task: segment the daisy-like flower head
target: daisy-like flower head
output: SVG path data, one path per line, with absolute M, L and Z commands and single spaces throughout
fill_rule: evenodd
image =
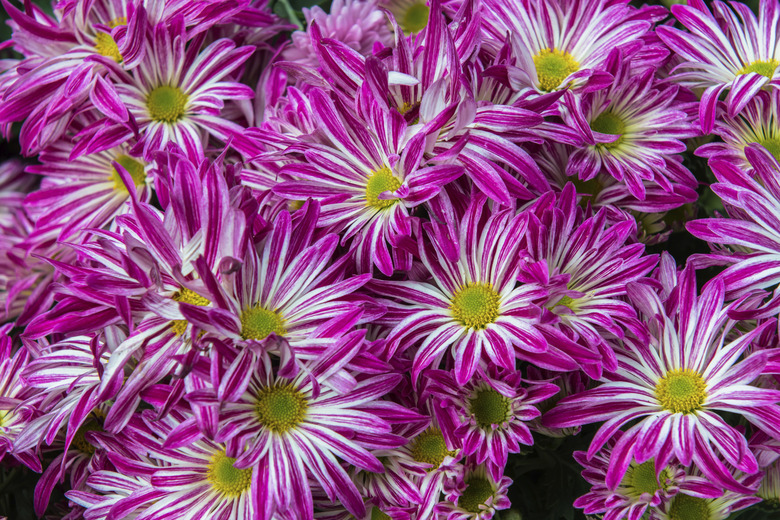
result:
M 513 74 L 517 82 L 540 93 L 571 87 L 587 86 L 595 89 L 608 85 L 609 75 L 601 71 L 610 52 L 618 46 L 630 52 L 641 48 L 644 44 L 642 38 L 652 28 L 652 22 L 659 14 L 655 8 L 638 10 L 628 6 L 626 1 L 595 0 L 487 0 L 482 12 L 485 29 L 495 42 L 504 43 L 507 33 L 511 34 L 514 55 L 517 59 L 517 69 Z M 642 60 L 637 60 L 635 67 L 642 67 Z
M 674 5 L 671 9 L 675 17 L 690 32 L 685 32 L 670 26 L 658 26 L 657 35 L 683 59 L 682 63 L 676 67 L 672 79 L 692 89 L 703 89 L 699 112 L 702 131 L 707 134 L 712 131 L 716 118 L 718 99 L 722 92 L 729 90 L 726 100 L 728 116 L 734 118 L 763 87 L 778 88 L 780 84 L 780 47 L 776 36 L 780 30 L 780 7 L 776 0 L 761 0 L 757 17 L 747 5 L 739 2 L 726 3 L 718 0 L 712 1 L 712 11 L 703 0 L 690 0 L 687 5 Z
M 143 156 L 148 159 L 153 151 L 162 150 L 168 142 L 175 142 L 193 158 L 202 158 L 206 132 L 223 141 L 227 140 L 231 132 L 240 131 L 240 126 L 218 117 L 226 99 L 249 99 L 254 95 L 252 89 L 231 79 L 231 75 L 247 60 L 254 50 L 252 46 L 237 47 L 231 39 L 219 39 L 202 50 L 198 48 L 203 39 L 196 38 L 188 44 L 183 19 L 177 16 L 167 24 L 146 27 L 144 36 L 145 54 L 139 65 L 128 72 L 113 67 L 110 72 L 120 98 L 116 102 L 126 106 L 140 134 L 138 147 L 143 149 Z M 101 125 L 94 130 L 103 133 L 106 129 Z
M 671 157 L 687 150 L 683 140 L 697 135 L 698 131 L 692 122 L 694 104 L 681 101 L 678 97 L 678 86 L 660 86 L 655 79 L 655 69 L 649 68 L 638 74 L 632 72 L 629 57 L 615 49 L 608 59 L 604 68 L 614 76 L 611 87 L 576 98 L 570 93 L 566 95 L 569 123 L 582 130 L 587 144 L 571 155 L 567 169 L 567 175 L 578 175 L 582 181 L 589 181 L 604 170 L 619 181 L 626 183 L 630 192 L 639 200 L 645 199 L 645 181 L 657 182 L 667 193 L 672 191 L 672 184 L 666 176 Z M 693 189 L 698 185 L 692 174 L 683 168 L 686 173 L 687 186 Z
M 615 445 L 606 478 L 608 489 L 616 489 L 628 470 L 632 456 L 640 464 L 653 458 L 658 467 L 666 467 L 674 456 L 685 466 L 694 461 L 708 479 L 728 489 L 743 493 L 752 492 L 734 478 L 723 461 L 748 474 L 757 474 L 758 466 L 742 432 L 727 423 L 716 411 L 738 414 L 771 436 L 780 439 L 780 405 L 780 391 L 750 386 L 766 368 L 766 352 L 756 352 L 739 361 L 743 353 L 756 336 L 771 323 L 767 323 L 739 336 L 727 314 L 732 306 L 724 306 L 724 287 L 721 279 L 713 279 L 697 298 L 694 269 L 688 265 L 664 305 L 649 285 L 636 283 L 629 287 L 629 296 L 647 321 L 650 334 L 649 342 L 624 339 L 625 351 L 618 353 L 618 372 L 603 375 L 601 385 L 577 395 L 565 398 L 542 419 L 548 426 L 563 427 L 605 421 L 593 439 L 587 455 L 592 458 L 623 424 L 634 422 Z
M 392 374 L 363 377 L 344 388 L 334 376 L 353 360 L 362 347 L 364 332 L 354 332 L 346 335 L 292 380 L 278 376 L 268 355 L 264 353 L 250 369 L 252 375 L 245 392 L 234 402 L 223 402 L 220 411 L 219 429 L 214 441 L 227 443 L 227 456 L 235 458 L 235 469 L 253 468 L 253 507 L 265 518 L 271 518 L 274 511 L 286 512 L 299 519 L 311 520 L 313 513 L 312 491 L 308 479 L 318 482 L 330 499 L 339 501 L 356 517 L 362 518 L 366 510 L 361 494 L 340 463 L 339 458 L 356 467 L 375 472 L 383 472 L 383 465 L 366 448 L 394 448 L 404 444 L 405 438 L 390 433 L 390 424 L 383 418 L 381 406 L 372 408 L 371 403 L 381 398 L 398 384 L 400 377 Z M 215 389 L 206 387 L 188 394 L 188 401 L 210 405 L 218 403 Z M 168 439 L 172 446 L 178 442 L 175 431 Z M 181 430 L 184 440 L 189 434 L 185 427 Z M 344 392 L 336 392 L 331 385 L 339 386 Z M 232 381 L 226 381 L 226 386 L 236 386 Z M 234 393 L 233 387 L 225 392 Z
M 732 218 L 710 218 L 687 222 L 686 227 L 695 236 L 714 244 L 725 244 L 737 251 L 730 260 L 733 264 L 720 274 L 730 297 L 738 297 L 754 289 L 767 289 L 775 286 L 780 280 L 777 267 L 780 263 L 780 224 L 777 217 L 780 213 L 780 165 L 768 150 L 757 144 L 750 144 L 744 150 L 752 169 L 751 173 L 742 170 L 730 160 L 710 159 L 709 164 L 719 182 L 712 185 L 712 189 L 723 201 Z
M 759 92 L 745 107 L 740 113 L 733 117 L 724 114 L 721 119 L 716 121 L 713 133 L 719 136 L 723 141 L 704 144 L 696 149 L 696 155 L 710 159 L 729 160 L 741 169 L 747 170 L 751 168 L 745 152 L 745 147 L 755 142 L 768 150 L 776 159 L 780 160 L 780 90 L 772 88 L 771 92 Z
M 724 520 L 731 517 L 733 513 L 748 507 L 761 501 L 760 497 L 749 491 L 742 493 L 726 489 L 721 496 L 713 498 L 698 496 L 694 493 L 683 491 L 677 494 L 668 502 L 653 510 L 650 517 L 654 520 Z M 742 487 L 749 490 L 756 489 L 762 475 L 738 475 L 737 479 Z M 699 475 L 699 471 L 693 474 Z
M 414 382 L 422 371 L 432 365 L 437 367 L 448 350 L 452 353 L 456 382 L 461 385 L 469 381 L 480 363 L 490 362 L 508 369 L 514 369 L 516 357 L 554 368 L 560 366 L 559 354 L 547 352 L 547 341 L 534 327 L 540 313 L 537 302 L 547 294 L 540 286 L 531 283 L 518 286 L 516 280 L 522 255 L 521 240 L 527 225 L 526 215 L 516 215 L 509 209 L 486 211 L 486 197 L 476 193 L 460 223 L 458 241 L 453 241 L 447 237 L 443 226 L 428 225 L 421 241 L 421 255 L 423 263 L 432 277 L 431 282 L 405 281 L 375 281 L 373 286 L 377 292 L 395 301 L 385 301 L 389 309 L 401 312 L 405 317 L 388 333 L 387 342 L 391 352 L 417 347 L 412 372 Z
M 288 199 L 301 200 L 311 197 L 322 201 L 322 213 L 318 224 L 342 233 L 344 242 L 358 235 L 361 244 L 356 248 L 356 261 L 361 272 L 368 272 L 374 264 L 386 275 L 392 275 L 394 268 L 410 267 L 411 254 L 397 247 L 402 237 L 411 235 L 409 209 L 435 196 L 443 185 L 462 174 L 462 167 L 450 165 L 423 166 L 424 134 L 417 134 L 408 141 L 405 135 L 407 124 L 398 111 L 385 109 L 375 101 L 369 87 L 363 86 L 352 107 L 331 99 L 322 89 L 314 88 L 309 93 L 313 112 L 328 144 L 301 143 L 288 148 L 287 152 L 300 152 L 307 162 L 287 164 L 280 173 L 289 179 L 274 187 L 274 192 Z M 396 247 L 390 252 L 387 243 Z
M 451 371 L 431 370 L 424 375 L 428 380 L 426 389 L 437 401 L 434 411 L 450 445 L 462 444 L 462 456 L 470 456 L 478 464 L 486 463 L 486 467 L 496 481 L 500 478 L 507 463 L 508 453 L 519 453 L 521 444 L 532 445 L 533 439 L 526 422 L 540 416 L 540 412 L 534 405 L 554 395 L 559 389 L 555 384 L 545 383 L 524 385 L 520 372 L 503 369 L 491 366 L 487 373 L 481 371 L 470 381 L 464 385 L 457 384 Z
M 631 462 L 622 480 L 615 489 L 609 489 L 605 482 L 613 447 L 620 437 L 620 432 L 611 439 L 604 450 L 589 459 L 585 452 L 574 452 L 573 456 L 578 463 L 584 467 L 582 477 L 591 484 L 591 491 L 574 501 L 574 506 L 583 509 L 585 514 L 594 514 L 603 513 L 604 520 L 636 520 L 643 517 L 648 510 L 666 503 L 681 490 L 696 496 L 707 498 L 718 498 L 724 493 L 721 488 L 710 483 L 703 477 L 691 474 L 682 466 L 674 461 L 664 468 L 656 468 L 653 458 L 642 463 Z
M 544 325 L 549 342 L 582 364 L 582 369 L 592 377 L 599 378 L 602 368 L 613 371 L 616 367 L 613 348 L 605 338 L 623 336 L 627 330 L 640 333 L 641 327 L 633 307 L 624 301 L 626 285 L 648 274 L 657 262 L 656 255 L 644 255 L 644 245 L 636 243 L 627 245 L 627 240 L 635 230 L 635 220 L 626 218 L 612 225 L 608 225 L 608 211 L 605 207 L 589 218 L 577 203 L 577 193 L 570 182 L 557 197 L 550 193 L 542 197 L 528 209 L 529 217 L 528 231 L 525 235 L 526 247 L 531 258 L 522 271 L 520 281 L 540 283 L 549 289 L 549 297 L 545 306 L 553 316 L 548 317 L 549 324 Z M 570 344 L 573 338 L 579 346 Z
M 482 466 L 471 461 L 463 465 L 457 465 L 444 485 L 444 490 L 447 500 L 439 503 L 434 510 L 445 520 L 488 520 L 494 517 L 496 511 L 509 508 L 511 503 L 507 496 L 508 489 L 512 482 L 508 477 L 502 476 L 496 479 Z

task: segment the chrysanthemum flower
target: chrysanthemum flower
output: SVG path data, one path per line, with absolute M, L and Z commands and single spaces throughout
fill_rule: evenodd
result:
M 392 13 L 398 25 L 406 36 L 419 33 L 427 27 L 429 19 L 431 8 L 425 0 L 380 0 L 379 4 L 388 10 Z M 434 15 L 435 11 L 436 7 L 434 7 Z
M 587 145 L 571 154 L 567 168 L 567 175 L 578 175 L 582 181 L 589 181 L 604 170 L 616 179 L 627 184 L 629 190 L 639 201 L 645 198 L 644 180 L 655 182 L 668 192 L 672 192 L 672 185 L 665 175 L 674 156 L 686 150 L 686 145 L 682 140 L 699 134 L 692 122 L 692 104 L 678 99 L 678 86 L 660 86 L 655 78 L 656 70 L 649 68 L 639 74 L 632 74 L 630 56 L 614 50 L 604 68 L 614 76 L 611 87 L 584 95 L 575 101 L 578 106 L 571 106 L 576 98 L 572 95 L 566 95 L 569 123 L 582 130 Z M 697 183 L 692 174 L 684 168 L 688 188 L 696 189 Z
M 582 477 L 592 485 L 589 492 L 575 500 L 574 506 L 583 509 L 585 514 L 603 513 L 603 520 L 639 520 L 648 510 L 666 503 L 681 490 L 691 495 L 706 498 L 717 498 L 723 494 L 722 488 L 712 484 L 702 476 L 692 475 L 682 466 L 674 461 L 659 471 L 653 459 L 641 463 L 631 462 L 624 477 L 615 489 L 608 488 L 605 483 L 606 475 L 609 467 L 612 450 L 620 434 L 610 440 L 604 450 L 589 459 L 586 453 L 578 451 L 573 454 L 575 460 L 584 467 Z
M 760 497 L 756 496 L 750 491 L 743 493 L 725 490 L 722 496 L 714 498 L 705 498 L 682 492 L 678 493 L 671 501 L 654 510 L 651 518 L 659 520 L 722 520 L 732 517 L 733 513 L 746 508 L 761 501 Z M 761 477 L 760 475 L 739 475 L 738 479 L 741 486 L 748 490 L 753 490 L 757 487 Z
M 445 482 L 444 490 L 447 500 L 437 504 L 435 511 L 442 519 L 451 520 L 488 520 L 494 517 L 496 511 L 509 508 L 511 503 L 507 496 L 508 489 L 512 482 L 510 478 L 503 476 L 495 479 L 484 467 L 468 461 L 467 465 L 457 465 L 451 475 Z
M 486 212 L 486 197 L 476 193 L 460 223 L 458 244 L 442 234 L 441 228 L 430 226 L 421 242 L 420 251 L 423 263 L 432 277 L 432 283 L 412 281 L 375 281 L 372 287 L 381 294 L 394 300 L 385 302 L 389 308 L 406 316 L 389 333 L 387 339 L 390 352 L 404 351 L 420 343 L 415 355 L 412 375 L 414 382 L 425 367 L 438 366 L 447 350 L 452 352 L 456 382 L 461 385 L 469 381 L 480 363 L 489 361 L 504 368 L 514 369 L 516 357 L 554 368 L 561 362 L 558 355 L 547 352 L 547 343 L 542 335 L 533 328 L 541 312 L 536 303 L 547 294 L 540 286 L 531 283 L 518 286 L 516 282 L 522 254 L 520 237 L 524 234 L 527 223 L 523 215 L 517 216 L 509 209 Z
M 281 172 L 288 180 L 274 186 L 274 192 L 288 199 L 301 200 L 311 197 L 321 201 L 322 209 L 319 224 L 341 233 L 342 243 L 356 236 L 360 241 L 355 258 L 361 272 L 369 272 L 373 264 L 389 277 L 400 260 L 402 267 L 408 267 L 411 260 L 409 253 L 397 247 L 403 238 L 411 234 L 409 210 L 436 195 L 444 184 L 458 177 L 463 171 L 461 167 L 450 165 L 424 166 L 424 136 L 420 133 L 408 141 L 405 135 L 407 125 L 400 113 L 383 110 L 366 87 L 356 99 L 354 109 L 340 102 L 336 103 L 321 89 L 314 89 L 309 93 L 312 109 L 323 133 L 327 136 L 328 145 L 307 142 L 291 147 L 287 152 L 302 152 L 307 162 L 287 164 Z M 391 254 L 388 243 L 394 247 Z
M 591 0 L 487 0 L 482 11 L 484 28 L 492 41 L 502 45 L 508 32 L 512 36 L 512 51 L 518 61 L 513 80 L 540 93 L 572 87 L 602 88 L 608 84 L 610 75 L 601 71 L 610 52 L 617 46 L 631 52 L 645 45 L 641 38 L 652 28 L 652 21 L 659 13 L 653 9 L 637 10 L 627 5 L 627 1 Z M 633 67 L 641 67 L 643 62 L 639 58 Z
M 577 194 L 572 184 L 567 184 L 559 196 L 548 193 L 528 208 L 529 221 L 524 243 L 531 259 L 521 271 L 520 280 L 539 284 L 549 289 L 549 296 L 545 305 L 552 315 L 543 320 L 548 342 L 582 364 L 582 369 L 592 377 L 599 378 L 602 369 L 613 370 L 617 367 L 612 347 L 605 338 L 612 337 L 623 337 L 626 331 L 640 333 L 641 327 L 633 307 L 623 300 L 627 285 L 649 273 L 657 261 L 656 255 L 644 255 L 644 245 L 636 243 L 627 244 L 627 239 L 635 229 L 634 219 L 626 219 L 611 226 L 607 225 L 608 208 L 603 208 L 594 215 L 588 217 L 577 203 Z M 577 342 L 579 347 L 570 343 Z
M 494 479 L 499 480 L 504 471 L 509 453 L 519 453 L 521 445 L 533 445 L 533 439 L 526 422 L 542 415 L 534 405 L 557 393 L 559 389 L 556 385 L 548 383 L 530 384 L 522 379 L 519 371 L 511 371 L 491 366 L 487 372 L 480 371 L 472 380 L 463 385 L 457 384 L 453 373 L 440 370 L 431 370 L 425 373 L 427 380 L 426 391 L 437 401 L 433 408 L 443 432 L 450 445 L 462 445 L 462 456 L 470 456 L 478 464 L 484 463 Z
M 683 62 L 676 67 L 672 79 L 692 89 L 704 89 L 699 108 L 700 123 L 703 133 L 710 133 L 714 127 L 719 97 L 724 90 L 729 90 L 726 100 L 729 117 L 734 118 L 760 90 L 766 86 L 773 88 L 780 86 L 780 74 L 776 71 L 780 63 L 780 49 L 777 44 L 776 35 L 780 29 L 780 8 L 776 0 L 761 0 L 757 17 L 747 5 L 737 2 L 727 3 L 715 0 L 712 4 L 712 12 L 703 0 L 690 0 L 687 5 L 675 5 L 670 8 L 677 19 L 689 32 L 685 32 L 670 26 L 658 26 L 657 35 L 682 58 Z
M 239 469 L 252 468 L 253 506 L 260 518 L 272 518 L 275 511 L 286 512 L 300 519 L 313 519 L 312 493 L 308 478 L 318 482 L 330 499 L 339 501 L 354 515 L 360 517 L 365 514 L 365 506 L 358 490 L 340 463 L 339 459 L 359 468 L 375 472 L 383 472 L 383 465 L 366 448 L 393 448 L 405 443 L 405 438 L 393 435 L 380 407 L 371 408 L 371 402 L 384 396 L 398 384 L 400 376 L 390 374 L 360 377 L 347 392 L 338 393 L 331 388 L 334 376 L 358 354 L 363 344 L 364 332 L 354 332 L 346 335 L 292 380 L 278 376 L 268 355 L 261 355 L 254 366 L 248 367 L 252 375 L 246 391 L 234 402 L 222 403 L 215 441 L 228 444 L 226 455 L 236 459 L 234 466 Z M 205 388 L 188 393 L 188 400 L 197 404 L 212 405 L 218 403 L 215 389 Z M 168 443 L 173 446 L 186 439 L 189 431 L 184 427 L 180 436 L 175 432 L 168 437 Z M 227 381 L 226 395 L 235 393 L 234 382 Z
M 694 236 L 715 244 L 726 244 L 741 250 L 729 260 L 734 263 L 724 271 L 721 276 L 730 297 L 737 297 L 755 289 L 773 288 L 780 280 L 780 226 L 776 216 L 780 214 L 780 164 L 764 147 L 752 143 L 745 148 L 745 153 L 754 172 L 752 176 L 728 160 L 713 159 L 708 162 L 719 182 L 712 185 L 712 189 L 725 203 L 732 218 L 710 218 L 687 222 L 686 227 Z
M 231 75 L 247 60 L 254 50 L 252 46 L 237 47 L 230 39 L 217 40 L 201 51 L 196 52 L 200 39 L 193 40 L 188 48 L 183 18 L 174 18 L 169 24 L 145 28 L 145 57 L 129 73 L 116 68 L 111 68 L 111 76 L 120 100 L 132 117 L 132 128 L 140 133 L 138 146 L 143 149 L 143 157 L 150 160 L 152 151 L 162 150 L 168 142 L 175 142 L 193 158 L 203 157 L 203 144 L 207 133 L 225 142 L 233 132 L 241 133 L 241 126 L 218 117 L 226 99 L 250 99 L 254 94 L 252 89 L 231 79 Z M 99 126 L 94 131 L 105 132 L 105 127 Z
M 751 169 L 745 153 L 745 147 L 753 143 L 759 144 L 768 150 L 776 159 L 780 160 L 780 89 L 772 89 L 771 92 L 759 92 L 745 107 L 741 112 L 734 117 L 730 117 L 725 114 L 715 123 L 713 133 L 719 136 L 723 141 L 704 144 L 696 149 L 696 155 L 710 159 L 727 160 L 731 161 L 741 169 Z
M 758 352 L 738 361 L 751 342 L 769 323 L 734 338 L 734 323 L 726 316 L 732 306 L 724 306 L 724 287 L 721 279 L 713 279 L 697 298 L 694 269 L 689 266 L 683 272 L 665 307 L 657 295 L 647 285 L 635 284 L 629 288 L 629 296 L 647 320 L 650 334 L 649 343 L 625 338 L 625 352 L 618 353 L 618 372 L 603 375 L 601 386 L 564 399 L 542 419 L 548 426 L 563 427 L 605 421 L 594 438 L 587 454 L 591 459 L 620 427 L 630 421 L 635 421 L 615 445 L 606 478 L 607 487 L 615 490 L 628 470 L 632 457 L 640 464 L 652 458 L 662 468 L 675 456 L 684 466 L 694 461 L 708 479 L 734 491 L 749 492 L 744 485 L 737 482 L 718 454 L 729 464 L 748 474 L 758 472 L 756 459 L 749 449 L 743 433 L 727 423 L 716 411 L 738 414 L 773 437 L 780 438 L 780 391 L 749 386 L 766 369 L 766 353 Z

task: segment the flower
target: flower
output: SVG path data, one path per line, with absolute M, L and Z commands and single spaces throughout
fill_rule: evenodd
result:
M 726 490 L 722 496 L 714 498 L 706 498 L 683 492 L 679 493 L 669 502 L 653 512 L 651 518 L 661 520 L 724 520 L 731 517 L 732 513 L 748 507 L 761 501 L 760 497 L 753 495 L 750 491 L 743 493 Z M 749 490 L 757 487 L 761 475 L 738 475 L 738 479 L 741 486 Z
M 373 280 L 371 288 L 394 301 L 383 301 L 391 311 L 401 312 L 404 317 L 388 334 L 387 342 L 390 355 L 398 350 L 405 351 L 421 342 L 416 350 L 412 372 L 414 381 L 426 367 L 437 366 L 448 349 L 453 353 L 455 379 L 460 386 L 469 381 L 481 362 L 489 361 L 504 368 L 514 369 L 515 357 L 554 367 L 558 366 L 560 355 L 548 353 L 546 339 L 533 327 L 541 313 L 536 302 L 547 294 L 541 287 L 531 283 L 518 286 L 515 282 L 522 254 L 520 237 L 525 233 L 527 218 L 508 209 L 495 209 L 486 213 L 486 196 L 475 193 L 460 223 L 458 242 L 451 240 L 435 225 L 426 226 L 426 236 L 421 242 L 420 253 L 423 264 L 432 277 L 432 282 Z
M 625 339 L 623 352 L 617 353 L 619 371 L 603 374 L 601 386 L 563 399 L 543 419 L 544 424 L 557 428 L 605 421 L 596 434 L 587 453 L 588 458 L 593 457 L 624 423 L 635 421 L 615 445 L 606 478 L 607 487 L 614 490 L 625 476 L 633 455 L 639 465 L 652 458 L 659 467 L 666 467 L 674 455 L 684 466 L 694 461 L 708 479 L 733 491 L 749 493 L 746 487 L 738 482 L 718 456 L 747 474 L 757 473 L 758 466 L 742 432 L 727 423 L 715 411 L 729 412 L 740 415 L 771 436 L 780 438 L 780 406 L 780 392 L 749 385 L 763 372 L 767 362 L 766 353 L 758 352 L 738 361 L 751 342 L 769 323 L 741 335 L 730 335 L 735 324 L 726 316 L 733 305 L 724 306 L 724 282 L 716 277 L 696 297 L 695 270 L 689 265 L 682 273 L 675 289 L 664 304 L 648 285 L 636 284 L 630 286 L 628 295 L 642 313 L 650 332 L 650 342 Z
M 508 489 L 512 482 L 508 477 L 502 476 L 496 479 L 482 466 L 469 462 L 465 465 L 459 465 L 452 471 L 453 475 L 445 481 L 444 490 L 447 500 L 446 502 L 441 502 L 434 508 L 437 513 L 448 520 L 488 520 L 492 518 L 497 510 L 501 510 L 509 508 L 511 504 L 507 496 Z
M 497 368 L 493 364 L 487 372 L 480 371 L 465 385 L 457 384 L 454 376 L 451 372 L 440 370 L 430 370 L 425 373 L 427 381 L 425 389 L 435 400 L 437 404 L 433 408 L 444 435 L 450 445 L 462 445 L 461 456 L 470 457 L 477 464 L 484 463 L 493 478 L 499 481 L 507 463 L 508 453 L 520 453 L 520 444 L 533 445 L 533 439 L 529 428 L 525 423 L 542 415 L 534 405 L 554 395 L 559 389 L 556 385 L 548 383 L 530 384 L 524 387 L 520 372 Z
M 780 62 L 780 52 L 775 43 L 775 35 L 780 29 L 777 0 L 761 0 L 758 17 L 744 4 L 737 2 L 729 4 L 719 1 L 712 2 L 712 12 L 703 0 L 694 0 L 685 5 L 673 5 L 670 10 L 689 33 L 669 26 L 658 26 L 657 35 L 684 60 L 673 71 L 672 80 L 692 89 L 704 89 L 699 107 L 699 115 L 702 132 L 711 133 L 715 123 L 718 99 L 723 91 L 730 90 L 725 100 L 729 117 L 734 118 L 763 87 L 777 88 L 780 83 L 780 77 L 776 70 Z

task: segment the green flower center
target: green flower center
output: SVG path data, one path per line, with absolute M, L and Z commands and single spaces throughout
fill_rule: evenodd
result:
M 447 450 L 446 444 L 444 438 L 440 429 L 431 427 L 420 434 L 411 441 L 411 452 L 412 458 L 416 461 L 432 465 L 434 470 L 439 467 L 447 455 L 455 455 L 452 451 Z
M 145 164 L 132 157 L 123 154 L 116 157 L 115 161 L 125 169 L 131 177 L 136 187 L 142 186 L 146 181 Z M 128 192 L 116 168 L 112 167 L 112 171 L 109 179 L 114 181 L 114 190 L 121 192 Z
M 240 469 L 234 467 L 235 458 L 227 457 L 224 451 L 214 455 L 209 464 L 207 472 L 207 478 L 214 488 L 224 496 L 233 497 L 237 497 L 247 491 L 251 488 L 252 472 L 252 468 Z
M 146 101 L 150 115 L 153 120 L 158 122 L 173 123 L 178 121 L 183 117 L 188 99 L 187 95 L 179 87 L 169 86 L 160 86 L 151 91 L 148 96 Z
M 780 138 L 776 137 L 767 137 L 769 138 L 762 139 L 757 142 L 761 145 L 779 161 L 780 161 Z
M 385 513 L 381 511 L 378 507 L 374 506 L 372 509 L 371 514 L 371 520 L 391 520 L 391 517 Z
M 379 199 L 378 196 L 384 192 L 395 192 L 402 184 L 401 180 L 393 175 L 391 169 L 384 165 L 380 170 L 374 171 L 368 179 L 366 187 L 366 205 L 372 207 L 379 209 L 387 208 L 396 203 L 399 199 Z
M 756 61 L 744 67 L 737 72 L 737 75 L 752 73 L 754 72 L 771 79 L 774 75 L 776 68 L 780 65 L 780 61 L 774 59 L 766 61 Z
M 207 306 L 211 303 L 209 300 L 199 295 L 190 289 L 183 288 L 171 297 L 174 301 L 181 302 L 199 306 Z M 171 323 L 171 330 L 178 336 L 182 335 L 185 331 L 188 324 L 187 320 L 173 320 Z
M 669 520 L 711 520 L 711 514 L 710 501 L 702 498 L 690 496 L 685 494 L 680 493 L 675 496 L 672 502 L 669 511 Z
M 614 113 L 608 111 L 600 114 L 595 120 L 591 122 L 591 127 L 594 131 L 605 134 L 614 135 L 618 135 L 622 136 L 615 141 L 610 143 L 599 143 L 599 146 L 609 149 L 617 147 L 622 142 L 626 127 L 624 121 Z
M 481 505 L 485 504 L 486 501 L 493 496 L 495 491 L 490 481 L 485 478 L 476 476 L 472 476 L 466 482 L 467 486 L 459 498 L 457 504 L 459 508 L 471 513 L 479 513 Z
M 91 455 L 95 453 L 95 446 L 86 439 L 86 433 L 91 432 L 102 432 L 104 431 L 101 424 L 93 418 L 91 418 L 81 425 L 81 426 L 77 431 L 72 439 L 71 446 L 86 454 Z
M 429 17 L 429 9 L 424 0 L 418 0 L 410 5 L 397 6 L 391 9 L 397 20 L 400 27 L 406 35 L 421 32 L 427 25 Z
M 245 339 L 263 340 L 272 332 L 276 333 L 279 336 L 283 336 L 286 332 L 283 320 L 279 313 L 257 306 L 244 310 L 240 319 L 242 327 L 241 336 Z
M 701 375 L 690 369 L 677 369 L 668 372 L 658 383 L 655 390 L 656 395 L 664 409 L 676 413 L 688 414 L 701 409 L 702 405 L 706 398 L 706 383 Z
M 545 91 L 552 91 L 558 88 L 563 81 L 571 74 L 579 70 L 579 65 L 572 55 L 567 52 L 556 49 L 542 49 L 540 53 L 533 57 L 540 88 Z
M 489 428 L 493 425 L 500 425 L 507 421 L 510 416 L 510 400 L 492 388 L 479 389 L 469 400 L 469 410 L 474 417 L 478 425 L 482 428 Z
M 667 469 L 662 470 L 658 480 L 656 478 L 654 460 L 651 459 L 641 464 L 636 464 L 632 463 L 622 481 L 621 485 L 626 488 L 626 493 L 631 496 L 638 497 L 645 493 L 653 495 L 661 489 L 665 490 L 667 486 L 666 482 L 669 477 Z
M 454 295 L 450 308 L 455 319 L 466 327 L 477 329 L 483 329 L 498 318 L 500 298 L 498 293 L 493 289 L 491 283 L 480 283 L 470 282 Z
M 308 406 L 308 402 L 304 394 L 289 385 L 262 388 L 257 398 L 255 409 L 259 422 L 268 429 L 276 433 L 284 433 L 300 424 L 304 419 Z

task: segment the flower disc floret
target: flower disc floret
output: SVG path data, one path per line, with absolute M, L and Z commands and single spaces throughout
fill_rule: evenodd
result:
M 676 495 L 671 504 L 668 516 L 670 520 L 711 520 L 711 514 L 710 501 L 705 499 L 680 493 Z
M 641 464 L 632 464 L 627 471 L 621 484 L 626 488 L 626 493 L 632 496 L 639 497 L 645 493 L 653 495 L 661 489 L 666 489 L 666 481 L 669 477 L 667 469 L 662 470 L 657 480 L 654 460 L 651 459 Z
M 461 495 L 458 499 L 458 507 L 468 512 L 475 513 L 480 513 L 480 505 L 484 505 L 493 495 L 495 491 L 490 481 L 484 477 L 476 476 L 472 476 L 466 482 L 467 486 Z
M 385 166 L 378 170 L 373 172 L 368 179 L 366 186 L 366 205 L 379 209 L 384 209 L 389 207 L 396 203 L 398 199 L 379 199 L 378 196 L 384 192 L 395 192 L 403 182 L 393 175 L 391 169 Z
M 149 94 L 146 101 L 148 110 L 152 119 L 157 122 L 174 123 L 181 120 L 185 113 L 188 97 L 179 87 L 163 85 L 154 89 Z
M 95 39 L 95 50 L 101 55 L 111 58 L 118 63 L 122 61 L 122 57 L 117 44 L 109 33 L 97 32 Z
M 701 409 L 706 397 L 706 382 L 700 374 L 690 369 L 676 369 L 668 372 L 658 383 L 655 390 L 657 396 L 663 408 L 673 413 L 679 413 L 688 414 Z
M 411 442 L 411 454 L 413 459 L 419 462 L 430 464 L 435 468 L 439 467 L 448 455 L 453 455 L 453 452 L 447 450 L 446 444 L 441 429 L 432 427 L 427 429 L 416 437 Z
M 542 49 L 538 54 L 533 57 L 539 84 L 541 89 L 547 91 L 552 91 L 558 88 L 561 83 L 571 74 L 579 70 L 579 63 L 568 52 L 555 49 Z
M 183 288 L 171 297 L 174 301 L 186 303 L 199 306 L 207 306 L 211 303 L 209 300 L 199 295 L 190 289 Z M 185 320 L 174 320 L 171 324 L 171 330 L 177 335 L 181 335 L 185 332 L 188 322 Z
M 89 432 L 102 432 L 104 431 L 101 425 L 93 419 L 91 419 L 86 422 L 78 429 L 71 442 L 71 445 L 83 453 L 90 455 L 95 454 L 95 446 L 86 439 L 86 434 Z
M 770 79 L 773 78 L 776 68 L 780 65 L 780 61 L 773 59 L 766 61 L 758 60 L 744 67 L 738 71 L 738 75 L 746 74 L 755 72 Z
M 251 488 L 252 468 L 239 469 L 234 466 L 235 458 L 227 457 L 223 451 L 214 455 L 207 469 L 207 479 L 218 492 L 227 497 L 237 497 L 247 491 Z
M 279 336 L 285 335 L 286 331 L 282 317 L 278 313 L 257 305 L 247 309 L 242 314 L 240 319 L 242 327 L 241 336 L 245 339 L 261 340 L 266 338 L 272 331 Z
M 775 159 L 780 160 L 780 137 L 768 137 L 757 142 L 766 149 Z
M 450 308 L 455 319 L 466 327 L 474 329 L 484 329 L 489 324 L 495 322 L 499 315 L 499 305 L 500 299 L 499 294 L 495 291 L 490 283 L 478 283 L 470 282 L 455 293 Z
M 621 142 L 626 129 L 626 125 L 622 118 L 612 112 L 606 111 L 599 115 L 595 120 L 591 122 L 591 129 L 602 134 L 617 135 L 622 136 L 616 140 L 610 143 L 601 143 L 601 146 L 609 149 L 614 148 Z
M 473 415 L 478 425 L 482 428 L 489 428 L 493 425 L 500 425 L 509 419 L 511 408 L 509 399 L 491 388 L 485 388 L 476 391 L 469 401 L 469 410 Z
M 287 385 L 269 387 L 261 389 L 257 398 L 255 409 L 259 422 L 266 428 L 276 433 L 284 433 L 298 426 L 304 419 L 309 405 L 305 395 L 291 386 Z
M 146 181 L 145 165 L 136 159 L 127 155 L 122 154 L 116 157 L 115 161 L 125 169 L 131 177 L 136 186 L 142 186 Z M 128 192 L 116 168 L 112 168 L 110 179 L 114 181 L 114 190 L 121 192 Z

